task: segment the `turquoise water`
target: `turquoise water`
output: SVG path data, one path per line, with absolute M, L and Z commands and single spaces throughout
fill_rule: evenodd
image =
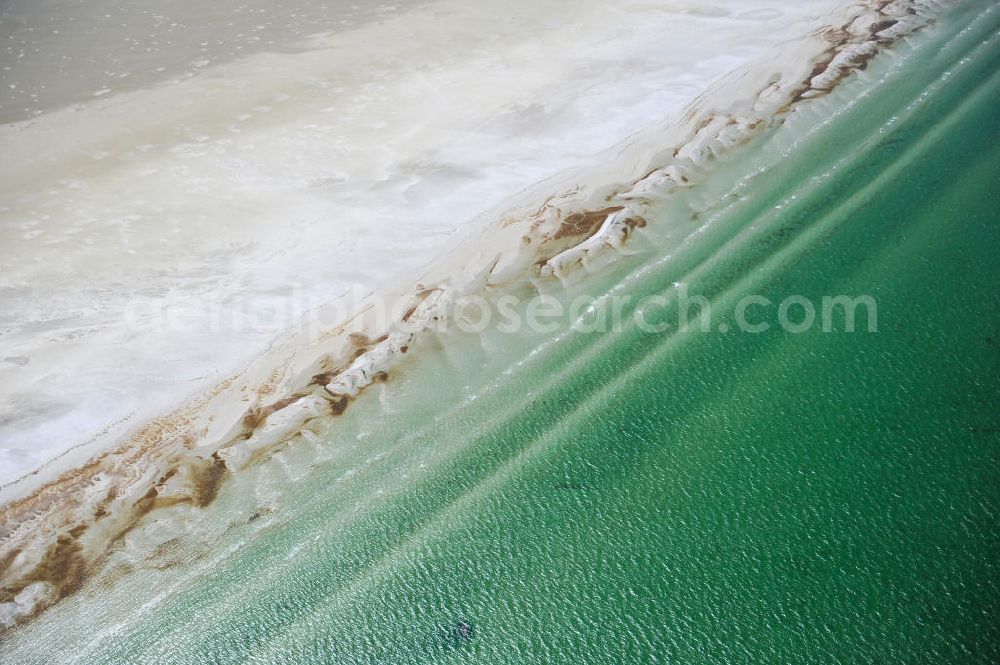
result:
M 624 663 L 992 663 L 1000 660 L 1000 526 L 1000 181 L 1000 12 L 974 2 L 828 100 L 820 101 L 722 170 L 700 191 L 665 207 L 645 238 L 610 270 L 559 294 L 671 294 L 679 282 L 711 302 L 712 331 L 646 333 L 633 326 L 608 334 L 520 335 L 446 336 L 424 347 L 401 380 L 360 401 L 317 442 L 304 442 L 226 489 L 213 510 L 234 523 L 212 546 L 225 554 L 181 556 L 181 565 L 143 577 L 139 573 L 104 591 L 101 603 L 56 608 L 3 645 L 12 662 L 159 663 Z M 794 335 L 775 325 L 760 335 L 738 332 L 733 312 L 747 293 L 778 302 L 797 294 L 817 304 L 827 295 L 870 295 L 877 304 L 877 332 L 844 332 L 844 319 Z M 247 520 L 268 491 L 279 497 L 277 511 Z M 177 592 L 143 606 L 152 589 L 180 581 Z M 661 316 L 676 324 L 676 297 Z

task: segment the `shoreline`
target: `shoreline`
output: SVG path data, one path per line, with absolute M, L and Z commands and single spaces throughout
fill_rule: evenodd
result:
M 744 17 L 740 0 L 724 0 L 707 13 L 676 3 L 627 5 L 610 12 L 603 0 L 584 0 L 567 22 L 562 2 L 518 0 L 508 8 L 440 0 L 366 27 L 312 38 L 294 54 L 267 53 L 204 70 L 196 76 L 132 92 L 107 95 L 21 123 L 0 125 L 0 143 L 10 158 L 0 169 L 0 236 L 8 253 L 0 262 L 0 297 L 6 317 L 0 329 L 0 485 L 34 468 L 63 450 L 99 435 L 91 450 L 167 413 L 244 368 L 310 310 L 356 289 L 363 294 L 405 283 L 451 248 L 496 220 L 519 192 L 540 191 L 539 200 L 562 186 L 556 175 L 572 168 L 586 177 L 597 156 L 666 118 L 674 118 L 713 81 L 747 62 L 773 54 L 776 45 L 811 31 L 842 0 L 809 0 L 785 10 L 779 0 L 755 0 L 772 11 Z M 551 191 L 531 187 L 552 181 Z
M 366 387 L 391 377 L 405 358 L 410 342 L 437 316 L 447 316 L 449 302 L 485 287 L 500 288 L 529 279 L 573 280 L 589 263 L 626 245 L 631 234 L 641 227 L 648 203 L 697 184 L 710 170 L 712 162 L 778 125 L 799 104 L 828 93 L 891 43 L 924 26 L 942 4 L 901 0 L 848 6 L 842 10 L 844 22 L 787 45 L 779 58 L 732 73 L 691 105 L 680 123 L 665 120 L 595 159 L 602 167 L 582 167 L 541 182 L 479 216 L 493 221 L 486 225 L 469 224 L 466 236 L 407 287 L 388 289 L 370 299 L 405 303 L 404 320 L 376 328 L 370 306 L 315 338 L 311 330 L 295 332 L 260 355 L 246 370 L 223 381 L 173 413 L 148 424 L 98 454 L 79 448 L 0 489 L 3 504 L 0 582 L 7 593 L 0 601 L 17 605 L 12 624 L 31 617 L 84 582 L 88 567 L 100 565 L 101 553 L 155 509 L 186 501 L 200 507 L 210 504 L 220 484 L 296 435 L 312 419 L 338 416 Z M 400 322 L 414 325 L 416 332 L 400 330 Z M 781 76 L 767 67 L 780 65 Z

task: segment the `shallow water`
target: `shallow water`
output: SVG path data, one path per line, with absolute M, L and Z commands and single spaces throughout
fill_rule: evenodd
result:
M 670 295 L 667 333 L 652 335 L 631 326 L 608 334 L 445 334 L 420 350 L 401 378 L 363 399 L 321 435 L 301 439 L 225 489 L 211 511 L 182 513 L 129 538 L 164 541 L 158 569 L 127 574 L 130 542 L 111 555 L 122 576 L 105 578 L 15 633 L 0 648 L 10 662 L 161 663 L 734 662 L 997 662 L 998 604 L 1000 384 L 1000 230 L 998 223 L 1000 13 L 974 3 L 811 110 L 802 111 L 684 200 L 665 205 L 642 238 L 610 270 L 557 293 L 564 300 L 580 294 Z M 844 332 L 845 320 L 834 319 L 834 331 L 736 333 L 733 310 L 747 293 L 778 303 L 790 296 L 871 295 L 877 302 L 877 332 Z M 677 331 L 676 282 L 711 300 L 712 331 Z

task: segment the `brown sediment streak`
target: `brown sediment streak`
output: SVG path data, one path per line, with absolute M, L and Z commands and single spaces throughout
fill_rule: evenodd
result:
M 86 565 L 83 555 L 83 550 L 78 541 L 81 532 L 77 530 L 75 534 L 71 533 L 58 538 L 41 563 L 34 570 L 30 582 L 43 582 L 55 579 L 60 580 L 58 591 L 60 597 L 64 597 L 75 591 L 82 585 Z
M 290 405 L 299 399 L 302 395 L 294 395 L 280 400 L 279 400 L 270 405 L 263 407 L 251 407 L 247 412 L 243 419 L 244 433 L 244 438 L 248 438 L 266 419 L 269 415 Z M 318 375 L 313 378 L 317 378 L 322 375 Z
M 325 385 L 331 381 L 338 374 L 343 371 L 343 368 L 318 373 L 312 377 L 309 383 L 310 386 L 320 386 Z M 269 413 L 265 413 L 259 422 L 255 423 L 254 427 L 258 426 Z
M 359 330 L 365 310 L 320 336 L 321 342 L 344 341 L 337 351 L 324 353 L 300 376 L 289 377 L 277 369 L 254 386 L 230 377 L 180 411 L 146 424 L 116 446 L 3 507 L 0 516 L 0 603 L 25 602 L 17 622 L 31 618 L 62 597 L 74 592 L 107 562 L 107 550 L 157 510 L 186 505 L 199 510 L 212 504 L 228 476 L 256 463 L 289 442 L 316 419 L 341 416 L 368 387 L 390 381 L 395 365 L 430 322 L 447 315 L 448 288 L 419 285 L 409 297 L 411 304 L 390 332 Z M 802 81 L 773 81 L 759 91 L 752 108 L 743 112 L 689 111 L 687 140 L 659 151 L 670 160 L 649 165 L 643 176 L 615 190 L 598 205 L 584 203 L 581 187 L 549 197 L 533 214 L 501 221 L 501 228 L 527 222 L 527 231 L 519 236 L 526 278 L 564 277 L 601 253 L 620 249 L 635 230 L 647 226 L 643 210 L 653 199 L 693 185 L 704 175 L 708 163 L 781 123 L 793 107 L 828 93 L 870 61 L 883 47 L 927 24 L 932 6 L 920 0 L 882 0 L 861 3 L 848 24 L 819 31 L 812 36 L 825 46 L 815 58 L 811 73 Z M 217 395 L 239 393 L 250 404 L 234 413 L 224 434 L 212 433 L 199 414 Z
M 332 416 L 340 416 L 345 412 L 351 400 L 346 396 L 342 395 L 330 401 L 330 411 Z
M 0 570 L 5 570 L 12 564 L 14 560 L 21 552 L 21 548 L 14 548 L 7 552 L 0 559 Z M 0 588 L 0 602 L 8 602 L 12 600 L 16 594 L 16 590 L 5 586 Z
M 872 24 L 869 29 L 872 36 L 876 36 L 877 34 L 898 24 L 898 20 L 894 19 L 886 19 Z
M 566 217 L 552 236 L 553 240 L 568 237 L 589 236 L 595 233 L 608 216 L 623 209 L 622 205 L 594 211 L 588 211 L 572 213 Z

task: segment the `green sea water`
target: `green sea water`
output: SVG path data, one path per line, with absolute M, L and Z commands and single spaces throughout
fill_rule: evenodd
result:
M 654 335 L 631 324 L 609 333 L 444 334 L 420 348 L 402 376 L 361 400 L 319 437 L 298 442 L 226 489 L 204 517 L 185 526 L 198 545 L 179 544 L 179 564 L 133 575 L 65 602 L 0 645 L 3 662 L 160 663 L 994 663 L 1000 661 L 1000 112 L 1000 10 L 972 1 L 826 99 L 813 103 L 683 199 L 663 205 L 645 237 L 604 273 L 554 292 L 557 297 L 666 294 L 669 304 L 656 310 L 670 328 Z M 850 333 L 842 316 L 798 334 L 784 330 L 764 307 L 752 311 L 772 328 L 756 334 L 739 331 L 734 314 L 741 298 L 751 293 L 776 304 L 793 295 L 819 304 L 826 295 L 870 296 L 877 305 L 876 332 L 863 315 Z M 678 329 L 678 283 L 711 304 L 711 331 Z

